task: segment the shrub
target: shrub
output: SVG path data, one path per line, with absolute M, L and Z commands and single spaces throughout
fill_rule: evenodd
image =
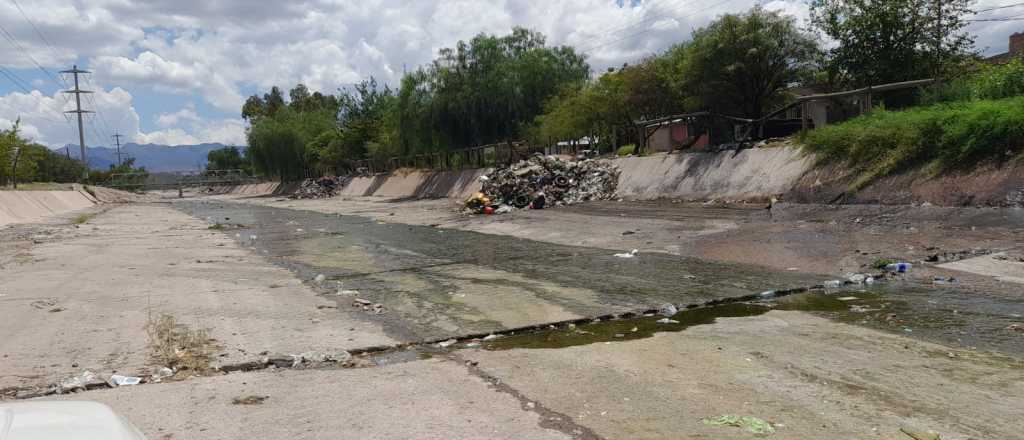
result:
M 616 153 L 619 157 L 626 156 L 631 154 L 635 154 L 636 147 L 635 144 L 627 144 L 619 147 Z
M 851 166 L 859 176 L 850 189 L 859 189 L 873 180 L 915 165 L 934 164 L 937 171 L 965 168 L 986 160 L 1004 160 L 1021 153 L 1024 143 L 1024 97 L 994 100 L 978 100 L 939 104 L 900 111 L 879 110 L 843 123 L 832 125 L 806 133 L 800 138 L 805 150 L 816 153 L 823 162 L 841 161 Z

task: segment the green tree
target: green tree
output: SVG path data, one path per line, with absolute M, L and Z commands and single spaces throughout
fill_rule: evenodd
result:
M 827 63 L 828 71 L 833 82 L 839 85 L 857 87 L 875 84 L 921 79 L 943 74 L 972 56 L 973 37 L 965 31 L 966 19 L 971 12 L 969 0 L 811 0 L 810 5 L 813 26 L 838 43 L 828 54 Z
M 547 47 L 543 34 L 516 27 L 511 34 L 502 37 L 480 34 L 467 42 L 459 41 L 454 48 L 443 48 L 431 66 L 406 75 L 398 95 L 398 122 L 403 150 L 409 152 L 447 148 L 461 148 L 510 140 L 519 136 L 522 127 L 543 112 L 544 103 L 567 85 L 585 81 L 589 74 L 589 67 L 582 56 L 569 47 Z
M 724 15 L 704 28 L 694 31 L 692 41 L 688 46 L 683 75 L 687 89 L 692 93 L 693 104 L 702 108 L 727 114 L 736 114 L 753 118 L 758 117 L 780 102 L 782 91 L 791 84 L 800 81 L 811 73 L 819 51 L 815 38 L 799 29 L 794 18 L 756 6 L 745 13 Z
M 210 151 L 207 156 L 207 170 L 231 170 L 244 168 L 244 159 L 238 148 L 234 146 L 228 146 L 220 149 Z

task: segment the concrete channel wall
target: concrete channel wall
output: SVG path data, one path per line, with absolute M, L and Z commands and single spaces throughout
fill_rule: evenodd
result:
M 796 183 L 813 166 L 813 160 L 802 155 L 796 147 L 779 147 L 744 150 L 739 152 L 659 154 L 648 156 L 613 159 L 620 168 L 619 194 L 626 199 L 650 199 L 665 198 L 698 199 L 758 200 L 790 191 Z M 338 193 L 342 196 L 371 196 L 397 198 L 445 198 L 464 199 L 480 189 L 479 178 L 489 169 L 475 169 L 448 171 L 435 171 L 405 169 L 386 174 L 354 178 Z M 295 185 L 262 184 L 222 189 L 226 194 L 287 194 L 295 189 Z
M 776 147 L 712 153 L 661 154 L 643 157 L 629 157 L 616 160 L 621 171 L 618 192 L 625 199 L 647 199 L 668 198 L 691 199 L 759 200 L 790 191 L 804 174 L 814 166 L 814 159 L 804 155 L 795 147 Z
M 406 169 L 387 174 L 355 178 L 339 193 L 343 196 L 377 196 L 399 198 L 446 198 L 465 199 L 480 189 L 479 177 L 487 172 L 487 169 L 476 169 L 445 171 L 433 171 L 411 170 Z
M 98 203 L 89 194 L 83 191 L 72 191 L 0 191 L 0 227 L 9 224 L 37 221 L 47 217 L 90 207 Z
M 626 199 L 652 199 L 663 198 L 753 200 L 766 199 L 772 195 L 788 192 L 813 165 L 813 160 L 801 154 L 798 149 L 790 147 L 749 149 L 739 152 L 663 154 L 615 159 L 615 163 L 620 167 L 619 194 Z M 353 179 L 340 193 L 344 196 L 378 196 L 400 198 L 466 198 L 479 189 L 479 176 L 489 171 L 484 169 L 453 171 L 400 170 L 393 173 Z

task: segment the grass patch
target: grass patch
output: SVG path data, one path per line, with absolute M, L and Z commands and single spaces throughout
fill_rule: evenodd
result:
M 223 224 L 219 223 L 216 223 L 208 227 L 209 230 L 219 230 L 217 231 L 223 230 L 226 228 Z
M 823 163 L 847 163 L 858 175 L 851 189 L 858 190 L 874 180 L 916 166 L 927 165 L 933 173 L 959 169 L 968 169 L 982 162 L 991 161 L 1002 163 L 1018 159 L 1024 149 L 1024 96 L 1004 99 L 963 101 L 914 108 L 902 111 L 877 110 L 867 115 L 805 133 L 800 140 L 805 150 L 815 153 Z
M 875 269 L 884 269 L 890 264 L 894 264 L 898 262 L 893 259 L 884 258 L 880 258 L 875 260 L 871 263 L 871 267 Z
M 204 373 L 211 370 L 211 362 L 217 347 L 214 340 L 210 338 L 208 330 L 204 329 L 193 329 L 176 321 L 174 316 L 163 314 L 155 319 L 150 318 L 145 327 L 149 342 L 152 361 L 161 366 L 170 368 L 175 371 L 189 371 L 197 373 Z
M 87 222 L 97 215 L 94 213 L 87 213 L 85 214 L 80 214 L 72 218 L 72 224 L 78 225 L 87 223 Z
M 627 144 L 619 147 L 616 153 L 618 157 L 626 156 L 631 154 L 635 154 L 636 148 L 636 144 Z

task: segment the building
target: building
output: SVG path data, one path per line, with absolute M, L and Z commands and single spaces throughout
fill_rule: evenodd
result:
M 986 62 L 994 64 L 1002 64 L 1007 63 L 1015 59 L 1024 59 L 1024 33 L 1018 32 L 1009 36 L 1008 52 L 1003 53 L 992 56 L 985 59 Z

